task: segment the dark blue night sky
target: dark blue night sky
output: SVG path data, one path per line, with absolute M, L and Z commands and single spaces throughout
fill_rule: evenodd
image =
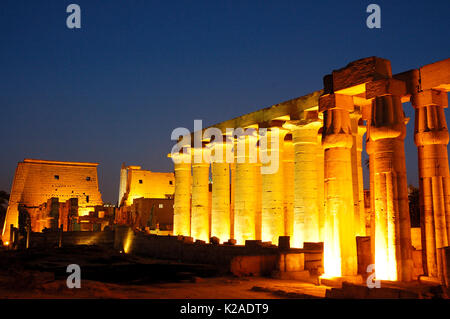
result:
M 174 165 L 166 156 L 173 144 L 169 136 L 173 129 L 180 126 L 193 129 L 193 119 L 202 119 L 206 126 L 321 89 L 324 75 L 357 59 L 374 55 L 390 59 L 394 74 L 450 57 L 450 1 L 315 1 L 304 3 L 297 1 L 149 1 L 98 0 L 44 1 L 3 0 L 0 4 L 0 105 L 1 109 L 0 126 L 2 141 L 0 161 L 0 188 L 9 192 L 17 162 L 27 158 L 99 162 L 100 188 L 105 201 L 115 203 L 117 199 L 120 165 L 124 162 L 155 171 L 171 171 Z M 411 117 L 406 145 L 409 184 L 417 184 L 417 154 L 413 140 L 413 113 L 409 104 L 405 104 L 405 113 Z M 71 3 L 79 4 L 82 11 L 82 28 L 74 31 L 66 27 L 66 7 Z M 366 24 L 366 6 L 372 2 L 381 5 L 382 29 L 367 29 Z

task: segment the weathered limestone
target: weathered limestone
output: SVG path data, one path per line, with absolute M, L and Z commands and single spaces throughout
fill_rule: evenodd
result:
M 323 167 L 318 166 L 317 155 L 319 148 L 317 135 L 318 131 L 322 124 L 317 118 L 306 116 L 304 120 L 294 121 L 284 125 L 292 130 L 295 160 L 294 183 L 294 213 L 293 230 L 294 234 L 292 242 L 292 247 L 302 248 L 304 242 L 320 242 L 320 211 L 318 207 L 319 202 L 318 183 L 318 176 L 319 172 Z
M 189 154 L 181 154 L 174 155 L 178 158 L 174 158 L 175 183 L 174 204 L 174 210 L 173 233 L 175 235 L 191 236 L 191 159 Z
M 285 236 L 285 218 L 284 177 L 283 153 L 284 147 L 284 138 L 288 130 L 278 129 L 274 133 L 271 129 L 267 131 L 267 146 L 262 151 L 266 156 L 270 156 L 273 161 L 277 161 L 278 170 L 270 174 L 262 174 L 262 241 L 269 241 L 275 244 L 278 243 L 278 236 Z M 278 139 L 278 145 L 274 146 L 271 141 L 273 136 Z M 265 166 L 273 165 L 273 163 L 262 163 L 263 168 Z
M 257 158 L 250 155 L 248 151 L 244 152 L 244 154 L 240 154 L 237 150 L 238 147 L 244 147 L 247 151 L 250 145 L 256 145 L 257 139 L 256 133 L 252 135 L 243 135 L 236 139 L 235 148 L 235 160 L 234 199 L 234 237 L 236 240 L 237 244 L 244 244 L 246 240 L 254 240 L 256 235 L 256 217 L 257 197 L 255 193 L 257 178 Z
M 362 144 L 363 137 L 366 130 L 364 125 L 362 124 L 361 113 L 356 110 L 350 114 L 353 139 L 353 143 L 351 152 L 352 158 L 352 174 L 353 192 L 355 215 L 355 236 L 366 236 L 365 222 L 364 195 L 363 173 L 361 160 Z
M 210 220 L 209 197 L 209 159 L 209 150 L 205 148 L 192 148 L 193 157 L 195 160 L 197 152 L 197 158 L 200 158 L 200 153 L 203 154 L 203 161 L 193 160 L 192 167 L 192 198 L 191 221 L 191 235 L 193 238 L 209 242 L 210 234 Z
M 450 180 L 447 149 L 447 145 L 449 141 L 449 135 L 445 117 L 444 108 L 448 107 L 447 92 L 440 90 L 430 89 L 413 94 L 411 98 L 412 104 L 415 108 L 415 142 L 418 148 L 419 176 L 420 193 L 423 217 L 422 219 L 425 232 L 424 245 L 426 256 L 425 262 L 426 272 L 429 277 L 438 278 L 445 283 L 443 247 L 449 246 L 450 222 Z
M 354 213 L 351 156 L 351 149 L 353 141 L 349 113 L 354 107 L 352 97 L 338 94 L 324 94 L 319 101 L 319 110 L 324 113 L 323 136 L 322 144 L 325 150 L 325 156 L 324 160 L 325 168 L 325 227 L 324 260 L 325 276 L 353 276 L 357 274 L 356 242 L 354 227 Z
M 230 219 L 230 164 L 226 162 L 226 158 L 227 145 L 226 141 L 220 141 L 218 142 L 213 142 L 212 147 L 212 155 L 222 154 L 221 159 L 216 157 L 216 161 L 212 160 L 211 164 L 212 186 L 212 196 L 211 219 L 211 235 L 219 238 L 223 242 L 231 238 L 230 229 Z

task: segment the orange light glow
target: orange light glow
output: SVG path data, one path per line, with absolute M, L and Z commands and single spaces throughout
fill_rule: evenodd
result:
M 133 243 L 134 234 L 132 230 L 130 229 L 128 229 L 127 233 L 123 247 L 123 249 L 125 253 L 129 253 L 131 251 L 132 241 Z

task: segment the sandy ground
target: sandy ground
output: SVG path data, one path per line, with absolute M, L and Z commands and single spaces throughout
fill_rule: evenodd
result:
M 278 298 L 311 298 L 324 297 L 327 288 L 306 283 L 257 277 L 238 278 L 223 274 L 213 266 L 189 264 L 166 260 L 159 260 L 143 257 L 121 254 L 113 250 L 96 246 L 74 246 L 61 248 L 33 249 L 25 251 L 0 251 L 0 298 L 112 298 L 189 299 L 255 299 Z M 81 266 L 81 288 L 68 288 L 66 282 L 67 277 L 66 266 L 74 263 Z
M 266 299 L 307 298 L 319 298 L 325 296 L 325 288 L 312 285 L 265 278 L 253 278 L 239 279 L 228 277 L 220 277 L 218 278 L 197 278 L 195 283 L 169 283 L 146 285 L 123 285 L 85 280 L 81 282 L 81 289 L 68 289 L 64 280 L 59 280 L 46 283 L 40 287 L 29 290 L 5 289 L 0 289 L 0 297 L 6 298 L 96 298 L 171 299 Z

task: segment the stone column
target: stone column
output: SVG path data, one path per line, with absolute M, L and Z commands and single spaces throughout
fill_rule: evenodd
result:
M 262 178 L 261 169 L 262 165 L 259 156 L 260 154 L 258 145 L 258 160 L 255 166 L 255 188 L 254 190 L 256 198 L 255 199 L 256 203 L 255 218 L 255 240 L 262 240 L 262 183 L 263 185 Z
M 372 98 L 371 118 L 368 122 L 368 137 L 370 141 L 369 146 L 371 175 L 374 179 L 372 186 L 375 210 L 375 260 L 376 278 L 384 280 L 396 280 L 409 281 L 412 277 L 412 259 L 410 223 L 405 162 L 404 141 L 406 133 L 405 119 L 402 107 L 400 91 L 404 92 L 400 82 L 392 79 L 385 79 L 373 83 L 374 90 L 368 91 L 373 97 L 366 93 L 368 99 Z M 384 91 L 377 93 L 376 88 L 380 88 Z M 394 92 L 398 89 L 399 93 Z
M 295 168 L 294 175 L 294 204 L 293 239 L 291 243 L 291 247 L 302 248 L 304 242 L 320 242 L 320 220 L 318 204 L 319 203 L 318 192 L 318 171 L 320 168 L 317 161 L 317 155 L 319 148 L 317 135 L 322 123 L 317 119 L 305 119 L 298 121 L 293 121 L 285 126 L 291 129 L 292 133 L 294 150 L 294 164 Z
M 256 132 L 252 135 L 244 135 L 237 138 L 235 144 L 235 160 L 234 199 L 234 237 L 239 245 L 245 244 L 245 240 L 254 240 L 256 232 L 256 199 L 257 197 L 255 193 L 257 177 L 256 174 L 256 167 L 257 158 L 249 155 L 249 146 L 256 147 L 257 137 Z M 239 153 L 239 147 L 244 148 L 245 152 Z
M 283 154 L 284 144 L 284 140 L 287 130 L 277 128 L 275 132 L 270 128 L 267 132 L 267 147 L 262 146 L 260 139 L 260 145 L 262 155 L 271 159 L 271 163 L 264 163 L 262 158 L 261 160 L 263 168 L 271 168 L 269 173 L 262 174 L 262 241 L 269 241 L 276 245 L 278 244 L 278 238 L 285 235 L 284 192 Z M 277 139 L 277 143 L 273 146 L 272 142 L 273 138 Z
M 317 146 L 316 160 L 317 170 L 317 197 L 319 217 L 319 241 L 324 242 L 325 215 L 324 214 L 325 205 L 324 194 L 324 190 L 325 186 L 324 181 L 324 150 L 322 144 L 322 133 L 320 129 L 317 138 L 318 143 Z
M 221 141 L 212 143 L 212 154 L 214 158 L 211 163 L 212 187 L 211 227 L 211 236 L 216 236 L 223 242 L 231 238 L 230 233 L 230 174 L 229 163 L 226 162 L 226 142 Z M 222 153 L 221 159 L 216 157 Z
M 351 149 L 353 142 L 349 112 L 353 110 L 353 100 L 351 96 L 335 94 L 325 94 L 319 98 L 319 110 L 324 113 L 323 132 L 323 137 L 322 141 L 325 152 L 324 162 L 325 168 L 325 231 L 324 254 L 324 268 L 326 276 L 353 276 L 357 274 L 357 265 L 356 242 L 354 227 L 354 216 L 352 176 Z
M 191 155 L 181 153 L 173 156 L 175 176 L 174 208 L 173 234 L 178 235 L 191 236 L 191 226 L 190 222 L 191 218 Z
M 191 221 L 191 235 L 193 238 L 209 242 L 210 234 L 210 221 L 209 198 L 209 165 L 208 154 L 209 150 L 205 148 L 193 148 L 192 177 L 192 198 Z M 203 153 L 203 160 L 195 160 L 201 156 L 196 157 L 196 153 Z
M 355 216 L 355 236 L 366 236 L 365 223 L 364 194 L 363 174 L 361 158 L 362 146 L 363 137 L 365 133 L 365 126 L 362 124 L 361 113 L 357 111 L 350 114 L 353 139 L 353 143 L 351 152 L 352 154 L 352 174 L 353 192 Z
M 294 218 L 294 174 L 295 170 L 294 165 L 294 149 L 292 141 L 292 136 L 291 134 L 286 137 L 284 142 L 283 163 L 284 185 L 284 198 L 285 220 L 285 235 L 290 237 L 291 242 L 292 242 L 294 231 L 293 232 Z
M 234 163 L 230 163 L 230 239 L 235 239 L 234 230 L 234 222 L 235 218 L 234 217 L 235 197 L 235 163 L 233 162 Z
M 428 276 L 444 280 L 443 259 L 442 248 L 449 245 L 450 223 L 450 180 L 447 147 L 449 140 L 449 135 L 445 117 L 444 108 L 448 106 L 447 92 L 438 90 L 427 90 L 412 95 L 411 102 L 415 109 L 415 142 L 418 148 L 418 154 L 420 190 L 425 238 L 423 239 L 426 258 L 424 262 Z

